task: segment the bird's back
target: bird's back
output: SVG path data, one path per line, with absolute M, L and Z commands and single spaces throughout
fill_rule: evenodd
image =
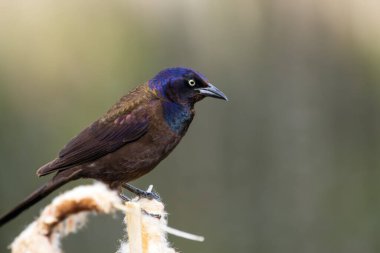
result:
M 151 108 L 155 106 L 156 97 L 149 88 L 147 84 L 142 84 L 132 91 L 123 97 L 114 105 L 99 119 L 94 122 L 82 131 L 64 146 L 57 158 L 38 169 L 37 174 L 41 176 L 57 171 L 60 171 L 86 163 L 92 162 L 110 153 L 115 151 L 123 146 L 140 138 L 145 135 L 149 127 L 150 113 Z

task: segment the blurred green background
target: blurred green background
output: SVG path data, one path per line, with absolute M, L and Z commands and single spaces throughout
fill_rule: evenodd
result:
M 37 168 L 54 157 L 62 146 L 73 136 L 103 113 L 120 97 L 164 68 L 172 66 L 189 66 L 203 73 L 231 98 L 229 103 L 208 99 L 196 105 L 197 114 L 187 135 L 173 153 L 152 172 L 134 183 L 140 187 L 153 184 L 166 202 L 170 226 L 206 236 L 203 244 L 169 236 L 175 247 L 184 252 L 332 252 L 380 252 L 380 2 L 375 0 L 305 0 L 301 1 L 249 0 L 226 1 L 212 0 L 162 0 L 158 1 L 138 0 L 70 0 L 66 1 L 44 0 L 0 0 L 0 213 L 5 213 L 48 178 L 36 178 L 35 172 Z M 83 231 L 64 240 L 63 247 L 66 252 L 115 252 L 123 235 L 120 216 L 115 217 L 99 216 L 92 219 Z M 76 185 L 91 182 L 81 180 L 59 190 L 0 230 L 0 251 L 4 252 L 12 240 L 53 196 Z

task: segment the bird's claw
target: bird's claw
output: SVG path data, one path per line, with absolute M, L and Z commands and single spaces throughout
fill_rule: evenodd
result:
M 126 195 L 121 192 L 120 191 L 119 196 L 123 201 L 130 201 L 131 199 Z
M 124 188 L 138 196 L 138 197 L 142 198 L 146 198 L 150 200 L 154 199 L 160 201 L 160 197 L 158 193 L 155 192 L 150 190 L 146 191 L 140 189 L 136 187 L 129 184 L 124 184 L 123 187 Z M 127 196 L 123 195 L 122 198 Z
M 154 199 L 156 200 L 160 200 L 160 197 L 158 193 L 151 191 L 153 192 L 143 191 L 142 190 L 141 194 L 136 194 L 141 198 L 146 198 L 150 200 Z

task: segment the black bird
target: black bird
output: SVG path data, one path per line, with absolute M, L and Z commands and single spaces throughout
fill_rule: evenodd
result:
M 201 74 L 190 68 L 167 68 L 160 72 L 153 78 L 121 98 L 105 115 L 86 128 L 70 141 L 59 153 L 58 157 L 37 170 L 37 176 L 44 176 L 55 172 L 52 179 L 35 191 L 16 207 L 0 218 L 0 227 L 56 189 L 70 181 L 82 178 L 92 178 L 106 183 L 113 189 L 119 189 L 123 187 L 138 193 L 144 193 L 126 183 L 138 178 L 149 172 L 174 149 L 185 134 L 194 116 L 194 104 L 206 97 L 212 97 L 227 100 L 226 96 L 214 86 Z

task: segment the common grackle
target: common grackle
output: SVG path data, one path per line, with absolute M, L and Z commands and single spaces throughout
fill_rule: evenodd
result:
M 102 181 L 114 189 L 120 190 L 122 186 L 137 193 L 144 193 L 134 188 L 126 183 L 138 178 L 149 172 L 174 149 L 185 134 L 194 116 L 194 104 L 205 97 L 212 97 L 227 100 L 226 96 L 214 86 L 200 73 L 188 68 L 177 67 L 163 70 L 150 80 L 121 98 L 106 114 L 86 128 L 70 141 L 59 153 L 58 157 L 37 170 L 37 176 L 44 176 L 55 172 L 51 180 L 31 194 L 22 202 L 12 210 L 0 218 L 0 227 L 56 189 L 70 181 L 82 178 L 90 178 Z

